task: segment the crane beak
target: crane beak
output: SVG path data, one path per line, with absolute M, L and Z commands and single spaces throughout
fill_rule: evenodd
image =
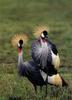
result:
M 45 37 L 46 41 L 48 39 L 48 35 L 46 35 Z

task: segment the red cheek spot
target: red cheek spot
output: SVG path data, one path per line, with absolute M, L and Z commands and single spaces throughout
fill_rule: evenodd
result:
M 48 40 L 47 39 L 43 39 L 43 42 L 48 42 Z
M 20 48 L 18 50 L 20 54 L 22 52 L 22 48 Z
M 43 41 L 44 43 L 47 42 L 44 38 Z

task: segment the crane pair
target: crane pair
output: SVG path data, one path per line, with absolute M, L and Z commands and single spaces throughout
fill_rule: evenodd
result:
M 32 43 L 31 51 L 32 57 L 33 58 L 29 61 L 25 62 L 23 60 L 23 43 L 25 40 L 25 38 L 23 42 L 23 40 L 20 36 L 18 39 L 18 62 L 19 74 L 22 76 L 26 76 L 30 81 L 33 85 L 35 89 L 36 93 L 37 91 L 37 86 L 40 86 L 42 89 L 43 85 L 46 85 L 46 96 L 47 94 L 47 84 L 49 84 L 57 86 L 66 86 L 68 85 L 63 78 L 59 75 L 58 71 L 57 71 L 60 65 L 60 59 L 58 53 L 58 51 L 55 45 L 56 44 L 54 44 L 49 40 L 48 36 L 48 32 L 45 30 L 44 30 L 40 33 L 40 37 Z

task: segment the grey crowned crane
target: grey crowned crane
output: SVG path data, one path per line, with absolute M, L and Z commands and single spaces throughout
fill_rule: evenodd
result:
M 37 87 L 36 89 L 37 85 L 41 87 L 45 84 L 45 82 L 42 76 L 41 75 L 39 70 L 35 62 L 32 60 L 24 62 L 23 59 L 23 46 L 22 48 L 23 44 L 23 40 L 20 40 L 18 44 L 18 48 L 19 52 L 18 56 L 18 60 L 19 74 L 22 76 L 24 76 L 28 78 L 31 83 L 32 83 L 34 87 L 36 92 L 37 92 Z
M 12 45 L 13 43 L 15 47 L 15 44 L 19 43 L 18 44 L 18 64 L 19 74 L 20 76 L 24 76 L 28 78 L 31 83 L 32 83 L 34 87 L 36 92 L 37 92 L 37 86 L 40 86 L 42 88 L 43 85 L 46 85 L 46 76 L 47 76 L 45 72 L 41 71 L 36 63 L 32 60 L 24 62 L 23 59 L 23 41 L 26 41 L 24 40 L 28 38 L 26 38 L 23 40 L 22 41 L 23 37 L 22 35 L 22 37 L 18 36 L 16 38 L 15 36 L 12 42 Z M 52 75 L 51 75 L 47 77 L 48 79 L 47 84 L 49 84 L 57 86 L 63 86 L 67 85 L 63 78 L 57 73 Z
M 28 78 L 29 80 L 33 85 L 36 92 L 37 92 L 37 86 L 40 86 L 42 88 L 43 85 L 45 85 L 45 82 L 40 72 L 40 70 L 38 70 L 38 68 L 36 64 L 33 60 L 28 61 L 24 62 L 26 61 L 23 61 L 23 41 L 25 44 L 28 40 L 27 36 L 25 35 L 19 34 L 21 35 L 15 35 L 12 40 L 12 45 L 15 46 L 13 47 L 18 46 L 18 66 L 19 74 L 20 76 L 24 76 Z
M 58 53 L 58 51 L 55 45 L 56 44 L 54 44 L 49 40 L 48 36 L 48 32 L 45 30 L 41 30 L 41 33 L 39 33 L 40 35 L 40 37 L 32 43 L 32 48 L 31 52 L 33 60 L 37 63 L 40 69 L 46 73 L 47 73 L 47 78 L 49 74 L 49 76 L 57 74 L 57 70 L 60 66 L 60 59 Z M 47 83 L 46 85 L 46 92 L 47 90 Z

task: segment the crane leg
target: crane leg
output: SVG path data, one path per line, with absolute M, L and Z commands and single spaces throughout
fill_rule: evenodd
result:
M 37 95 L 37 87 L 38 86 L 34 85 L 35 92 Z
M 47 89 L 48 79 L 48 75 L 47 73 L 46 82 L 46 92 L 45 96 L 47 96 Z
M 42 92 L 42 86 L 40 86 L 40 92 Z

